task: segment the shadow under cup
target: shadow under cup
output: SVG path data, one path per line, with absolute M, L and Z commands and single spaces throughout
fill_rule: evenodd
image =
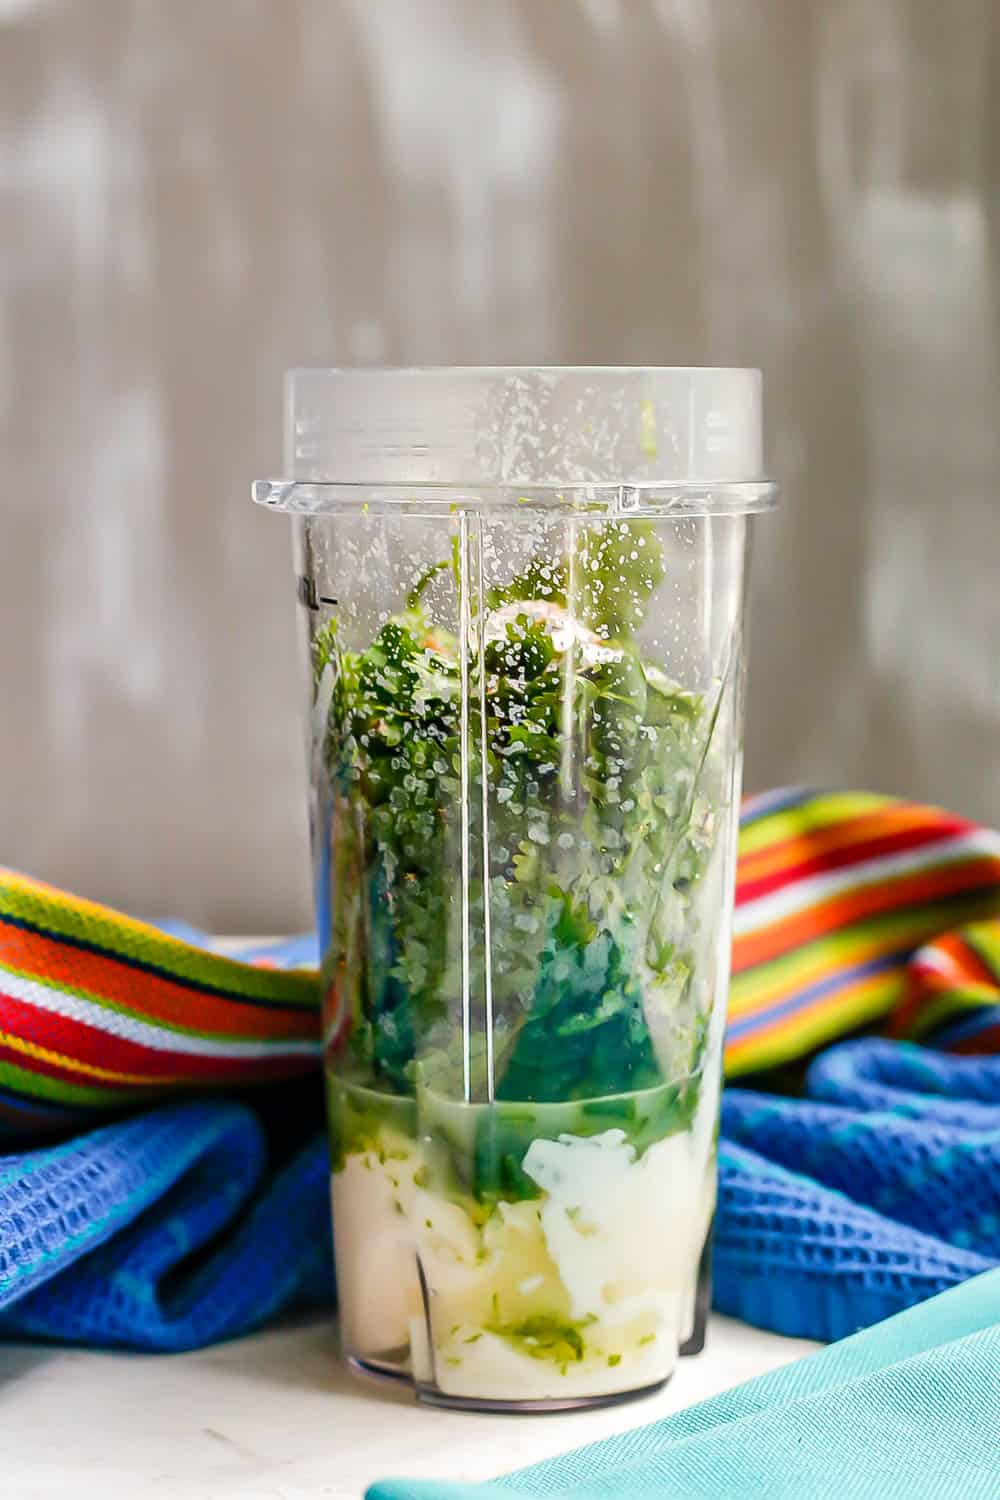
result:
M 287 480 L 257 484 L 256 499 L 294 514 L 299 595 L 308 651 L 312 836 L 321 950 L 334 1238 L 343 1346 L 355 1368 L 412 1382 L 422 1400 L 481 1408 L 548 1409 L 617 1399 L 660 1384 L 704 1335 L 741 762 L 744 574 L 750 516 L 772 502 L 760 474 L 759 376 L 747 370 L 510 370 L 296 371 L 288 378 Z

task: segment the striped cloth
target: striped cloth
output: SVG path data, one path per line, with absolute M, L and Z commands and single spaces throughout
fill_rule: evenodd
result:
M 145 1103 L 179 1091 L 203 1091 L 285 1078 L 314 1070 L 318 1060 L 315 974 L 242 961 L 177 938 L 146 924 L 8 871 L 0 870 L 0 1136 L 86 1125 L 95 1115 Z
M 892 1035 L 919 1038 L 954 1051 L 991 1051 L 1000 1044 L 1000 924 L 982 920 L 1000 914 L 1000 835 L 934 808 L 868 793 L 816 793 L 800 789 L 751 798 L 745 805 L 740 841 L 726 1071 L 735 1077 L 803 1057 L 827 1042 L 885 1017 Z M 213 944 L 192 929 L 178 928 L 188 940 L 8 871 L 0 870 L 0 1135 L 82 1126 L 95 1117 L 175 1094 L 266 1082 L 309 1072 L 319 1062 L 316 971 L 287 967 L 313 953 L 311 940 L 278 945 Z
M 931 1041 L 937 1048 L 958 1053 L 1000 1052 L 1000 923 L 985 921 L 943 935 L 919 948 L 909 962 L 907 991 L 890 1021 L 889 1035 Z
M 726 1056 L 727 1075 L 737 1076 L 800 1058 L 835 1038 L 892 1015 L 891 1034 L 928 1040 L 951 1051 L 991 1051 L 1000 1044 L 1000 926 L 984 920 L 1000 915 L 1000 834 L 938 809 L 881 795 L 855 792 L 822 793 L 795 788 L 748 799 L 742 813 Z

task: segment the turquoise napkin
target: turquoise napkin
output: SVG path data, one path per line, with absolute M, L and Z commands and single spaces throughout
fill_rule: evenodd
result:
M 630 1500 L 708 1497 L 718 1500 L 822 1500 L 997 1500 L 1000 1495 L 1000 1271 L 991 1271 L 804 1359 L 764 1375 L 673 1416 L 486 1484 L 398 1480 L 379 1482 L 368 1491 L 368 1500 L 500 1500 L 513 1496 L 626 1497 Z

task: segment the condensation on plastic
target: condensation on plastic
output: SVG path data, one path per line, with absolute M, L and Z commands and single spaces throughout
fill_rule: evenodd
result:
M 676 484 L 709 481 L 736 482 L 762 479 L 761 381 L 758 370 L 691 368 L 436 368 L 420 369 L 294 370 L 286 378 L 285 456 L 289 474 L 299 479 L 357 484 L 388 483 L 458 485 Z

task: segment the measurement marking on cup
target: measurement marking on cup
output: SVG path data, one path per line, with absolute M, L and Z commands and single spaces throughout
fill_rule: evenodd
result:
M 297 588 L 299 602 L 312 611 L 318 611 L 321 605 L 337 607 L 339 602 L 336 597 L 317 594 L 315 579 L 299 575 Z

